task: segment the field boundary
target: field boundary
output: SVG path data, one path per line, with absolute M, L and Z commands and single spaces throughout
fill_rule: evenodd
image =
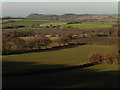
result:
M 26 51 L 22 52 L 24 51 L 19 52 L 21 51 L 15 52 L 13 52 L 5 54 L 2 53 L 2 55 L 11 55 L 20 54 L 29 53 L 42 52 L 52 51 L 65 49 L 77 47 L 81 45 L 86 45 L 86 43 L 80 43 L 78 44 L 73 44 L 61 46 L 55 46 L 50 48 L 44 49 L 39 49 L 38 51 L 38 49 Z

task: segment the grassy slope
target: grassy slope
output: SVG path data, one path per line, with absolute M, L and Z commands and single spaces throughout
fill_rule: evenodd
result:
M 94 46 L 86 45 L 84 46 L 80 46 L 68 49 L 64 49 L 60 50 L 52 51 L 36 53 L 28 53 L 24 54 L 12 55 L 3 56 L 3 63 L 4 67 L 10 67 L 8 68 L 4 68 L 5 70 L 4 69 L 5 73 L 7 71 L 12 71 L 12 70 L 14 71 L 26 69 L 41 69 L 56 67 L 63 67 L 65 65 L 73 65 L 85 63 L 89 61 L 87 56 L 89 56 L 87 55 L 93 52 L 104 52 L 109 50 L 113 48 L 110 46 Z
M 103 71 L 101 72 L 106 71 L 113 71 L 118 70 L 118 65 L 106 64 L 100 64 L 98 65 L 93 66 L 86 68 L 89 69 L 96 69 L 98 72 L 101 71 L 99 72 Z
M 7 88 L 11 87 L 24 88 L 22 87 L 33 88 L 42 88 L 40 87 L 47 88 L 56 88 L 54 87 L 61 88 L 81 88 L 100 87 L 109 87 L 107 88 L 113 87 L 117 87 L 118 81 L 118 73 L 117 75 L 118 66 L 116 65 L 109 65 L 99 64 L 101 65 L 97 65 L 90 67 L 82 69 L 77 69 L 66 71 L 59 72 L 47 73 L 20 76 L 5 78 L 3 76 L 3 87 Z M 29 67 L 29 68 L 33 69 L 37 69 L 41 68 L 42 69 L 54 67 L 61 67 L 65 66 L 65 67 L 70 64 L 79 64 L 84 63 L 88 61 L 87 57 L 86 57 L 88 53 L 97 51 L 100 52 L 108 51 L 109 50 L 113 48 L 109 46 L 91 46 L 87 45 L 85 46 L 81 46 L 69 49 L 65 49 L 56 51 L 43 52 L 39 53 L 32 53 L 16 55 L 3 56 L 3 63 L 4 70 L 10 70 L 17 71 L 23 70 Z M 39 63 L 34 65 L 33 66 L 34 63 Z M 8 61 L 6 62 L 4 62 L 4 61 Z
M 84 45 L 86 46 L 80 46 L 73 48 L 69 49 L 65 49 L 54 51 L 46 52 L 34 53 L 30 53 L 17 55 L 13 55 L 3 56 L 3 59 L 10 61 L 16 61 L 20 62 L 18 61 L 25 62 L 23 61 L 28 62 L 39 62 L 47 64 L 74 64 L 83 63 L 89 60 L 87 58 L 86 56 L 90 53 L 93 52 L 102 52 L 107 51 L 112 48 L 110 47 L 112 46 L 101 46 L 97 45 L 99 46 L 92 45 L 94 46 L 88 45 Z M 29 57 L 29 56 L 33 56 L 34 57 Z M 59 57 L 61 58 L 58 58 Z
M 96 23 L 83 23 L 81 24 L 72 24 L 66 25 L 63 27 L 70 26 L 71 26 L 75 28 L 85 29 L 89 29 L 94 28 L 92 29 L 97 28 L 108 28 L 112 26 L 110 24 L 106 24 Z
M 63 22 L 59 22 L 55 21 L 57 22 L 52 22 L 43 24 L 40 26 L 44 26 L 57 25 L 63 25 L 67 23 Z
M 21 21 L 17 22 L 14 22 L 10 24 L 21 25 L 27 25 L 28 26 L 34 24 L 39 24 L 48 23 L 48 21 Z
M 21 28 L 17 28 L 17 30 L 26 30 L 24 29 L 31 30 L 51 30 L 48 28 L 49 29 L 45 28 L 35 28 L 27 27 L 23 27 Z
M 87 29 L 91 28 L 89 29 L 94 28 L 106 28 L 110 27 L 114 24 L 116 23 L 110 22 L 107 21 L 114 21 L 114 19 L 107 19 L 102 21 L 106 21 L 104 22 L 86 22 L 79 24 L 72 24 L 66 25 L 66 22 L 54 21 L 54 22 L 50 20 L 32 20 L 26 19 L 24 20 L 20 19 L 22 20 L 18 20 L 18 22 L 13 22 L 9 24 L 22 25 L 27 25 L 28 26 L 34 24 L 40 24 L 42 26 L 57 25 L 62 25 L 61 28 L 69 26 L 71 26 L 75 28 L 86 29 Z M 41 29 L 39 30 L 44 29 L 46 28 L 34 28 L 24 27 L 22 28 L 17 28 L 20 29 Z
M 65 88 L 93 88 L 104 87 L 109 88 L 118 87 L 118 79 L 117 65 L 97 65 L 99 66 L 94 66 L 90 68 L 80 69 L 78 69 L 67 71 L 58 72 L 50 73 L 45 74 L 47 73 L 33 75 L 21 76 L 17 77 L 3 78 L 3 87 L 16 87 L 21 88 L 25 87 L 30 88 L 42 88 L 40 87 L 47 88 Z M 102 72 L 97 69 L 101 69 L 105 71 L 102 71 Z
M 52 26 L 57 25 L 63 25 L 67 23 L 63 22 L 56 22 L 58 21 L 53 22 L 49 20 L 22 20 L 18 22 L 13 22 L 8 24 L 20 25 L 24 25 L 29 26 L 33 24 L 40 24 L 40 26 L 44 26 L 42 27 L 47 26 L 54 25 Z M 45 30 L 50 28 L 36 28 L 27 27 L 23 27 L 21 28 L 17 28 L 17 30 L 21 29 L 19 30 L 24 29 L 37 30 L 42 30 L 40 29 L 44 30 L 45 29 Z M 7 28 L 6 30 L 8 30 Z M 11 28 L 10 30 L 12 30 Z
M 84 22 L 87 24 L 96 24 L 107 25 L 111 25 L 116 24 L 118 23 L 112 22 Z
M 20 37 L 20 38 L 25 40 L 33 38 L 34 37 Z M 59 38 L 60 37 L 48 37 L 52 40 L 55 40 Z

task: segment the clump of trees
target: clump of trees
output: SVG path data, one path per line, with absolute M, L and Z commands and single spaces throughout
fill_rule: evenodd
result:
M 2 53 L 4 54 L 8 54 L 14 52 L 23 51 L 26 45 L 26 44 L 25 40 L 18 38 L 6 38 L 8 39 L 3 39 L 2 44 Z
M 40 47 L 45 47 L 47 50 L 47 46 L 51 43 L 53 42 L 49 39 L 50 38 L 44 37 L 40 36 L 42 37 L 33 37 L 32 39 L 28 39 L 26 42 L 26 43 L 28 47 L 28 48 L 32 49 L 35 48 L 39 50 L 40 49 L 42 48 Z
M 103 57 L 102 53 L 93 53 L 89 55 L 89 58 L 91 62 L 96 62 L 101 63 L 103 61 Z
M 21 30 L 23 31 L 19 30 L 13 30 L 7 31 L 9 30 L 3 30 L 2 33 L 2 37 L 5 38 L 10 38 L 17 37 L 21 37 L 34 36 L 35 35 L 34 31 L 30 30 Z
M 66 24 L 73 24 L 82 23 L 82 21 L 78 21 L 74 22 L 69 22 Z
M 72 38 L 72 34 L 67 34 L 69 35 L 65 35 L 57 39 L 57 44 L 58 42 L 59 46 L 63 46 L 62 45 L 64 46 L 67 45 L 71 42 Z
M 45 37 L 34 37 L 30 39 L 26 40 L 21 39 L 18 37 L 13 37 L 11 38 L 4 38 L 3 40 L 2 47 L 3 51 L 2 49 L 2 54 L 8 54 L 15 53 L 19 53 L 31 50 L 38 50 L 42 48 L 40 47 L 45 47 L 45 49 L 46 49 L 48 45 L 52 43 L 52 42 L 49 38 Z
M 31 27 L 34 28 L 40 28 L 40 24 L 32 24 Z
M 120 58 L 120 54 L 119 53 L 111 52 L 102 53 L 96 52 L 97 53 L 92 53 L 88 56 L 91 63 L 92 62 L 96 62 L 104 64 L 119 64 L 119 62 L 118 62 Z

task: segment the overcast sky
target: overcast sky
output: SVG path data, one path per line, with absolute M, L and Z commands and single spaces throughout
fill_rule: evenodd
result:
M 3 2 L 116 2 L 120 1 L 120 0 L 0 0 Z
M 57 14 L 72 13 L 81 14 L 85 13 L 90 14 L 117 14 L 118 10 L 118 3 L 116 2 L 3 2 L 2 5 L 2 15 L 5 16 L 26 16 L 32 13 L 49 14 Z

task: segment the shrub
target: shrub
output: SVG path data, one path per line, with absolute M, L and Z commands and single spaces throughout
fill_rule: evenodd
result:
M 115 64 L 120 64 L 120 54 L 119 52 L 116 56 L 115 60 Z
M 108 52 L 104 53 L 91 53 L 89 56 L 89 58 L 91 62 L 95 62 L 107 64 L 119 64 L 120 56 L 120 54 L 118 54 L 114 52 Z
M 51 42 L 52 44 L 52 42 L 49 38 L 45 37 L 33 37 L 32 39 L 28 39 L 27 42 L 27 46 L 32 49 L 35 48 L 39 50 L 39 48 L 40 50 L 43 45 L 46 49 L 47 47 Z
M 96 62 L 101 63 L 103 60 L 103 54 L 101 53 L 95 52 L 97 53 L 91 53 L 89 56 L 90 61 L 92 62 Z
M 115 63 L 116 59 L 115 61 L 116 55 L 114 52 L 106 52 L 108 53 L 104 53 L 104 59 L 103 63 L 106 63 L 111 64 Z
M 61 37 L 56 40 L 56 41 L 60 46 L 63 45 L 63 46 L 68 45 L 71 40 L 70 36 L 68 35 Z

